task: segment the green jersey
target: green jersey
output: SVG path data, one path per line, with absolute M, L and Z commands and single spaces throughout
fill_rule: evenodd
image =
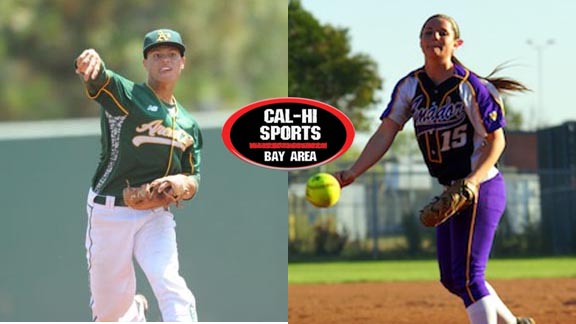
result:
M 89 81 L 85 84 L 88 96 L 101 104 L 101 140 L 102 150 L 99 163 L 92 181 L 92 188 L 96 194 L 122 197 L 122 191 L 129 181 L 131 186 L 138 186 L 164 176 L 182 173 L 200 180 L 200 170 L 202 139 L 200 128 L 195 119 L 176 101 L 174 106 L 170 106 L 158 98 L 154 91 L 145 83 L 137 84 L 107 69 L 102 65 L 102 71 L 96 80 Z

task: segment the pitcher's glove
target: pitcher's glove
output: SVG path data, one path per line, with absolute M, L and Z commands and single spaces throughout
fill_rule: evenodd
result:
M 182 200 L 190 199 L 195 195 L 198 185 L 195 180 L 184 175 L 179 174 L 156 179 L 150 183 L 144 184 L 138 187 L 130 187 L 127 180 L 127 186 L 123 191 L 123 198 L 126 205 L 134 209 L 142 210 L 168 206 L 174 203 L 178 206 Z
M 477 186 L 471 182 L 462 179 L 456 181 L 444 191 L 441 195 L 437 197 L 420 211 L 420 220 L 424 226 L 433 227 L 440 225 L 453 215 L 463 210 L 474 203 L 478 190 Z

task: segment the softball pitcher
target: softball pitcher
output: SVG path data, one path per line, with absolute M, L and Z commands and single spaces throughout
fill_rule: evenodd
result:
M 485 270 L 496 229 L 505 208 L 506 201 L 504 178 L 495 166 L 506 144 L 503 129 L 505 125 L 504 111 L 498 90 L 523 91 L 528 89 L 519 82 L 505 78 L 483 78 L 476 75 L 459 62 L 453 54 L 462 43 L 457 23 L 451 17 L 444 15 L 434 15 L 427 20 L 421 30 L 420 44 L 424 57 L 424 66 L 410 73 L 398 82 L 394 89 L 391 101 L 381 116 L 381 125 L 372 136 L 358 159 L 348 170 L 340 171 L 335 174 L 342 186 L 348 185 L 380 159 L 388 150 L 398 132 L 408 120 L 412 117 L 419 146 L 430 174 L 444 186 L 448 186 L 458 179 L 465 179 L 479 188 L 476 203 L 437 226 L 437 254 L 442 285 L 449 291 L 462 299 L 471 324 L 535 324 L 532 318 L 515 317 L 485 280 Z
M 88 194 L 87 205 L 88 221 L 86 237 L 87 258 L 90 281 L 92 314 L 95 321 L 145 321 L 144 313 L 148 301 L 141 295 L 136 295 L 136 280 L 133 259 L 140 265 L 154 292 L 164 321 L 179 322 L 196 322 L 197 318 L 195 298 L 180 275 L 174 217 L 167 205 L 140 209 L 128 207 L 123 192 L 128 183 L 134 187 L 149 183 L 155 185 L 149 194 L 169 194 L 176 191 L 185 193 L 178 199 L 191 199 L 197 191 L 200 178 L 200 157 L 202 138 L 198 124 L 173 96 L 174 87 L 185 65 L 185 47 L 179 33 L 168 29 L 160 29 L 145 34 L 143 50 L 143 65 L 147 72 L 147 80 L 142 83 L 135 83 L 106 68 L 98 53 L 92 49 L 84 50 L 75 61 L 76 73 L 82 76 L 88 97 L 101 105 L 102 154 Z

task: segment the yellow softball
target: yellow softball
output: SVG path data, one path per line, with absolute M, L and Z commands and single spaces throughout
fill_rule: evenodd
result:
M 317 173 L 310 177 L 307 182 L 306 189 L 306 199 L 313 205 L 317 207 L 327 208 L 336 204 L 340 198 L 341 188 L 337 179 L 332 175 L 328 173 Z

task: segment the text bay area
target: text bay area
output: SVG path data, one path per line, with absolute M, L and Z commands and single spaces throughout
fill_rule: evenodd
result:
M 289 157 L 289 162 L 317 162 L 316 152 L 314 151 L 292 151 Z M 286 151 L 264 151 L 264 161 L 269 162 L 284 162 L 285 155 Z

